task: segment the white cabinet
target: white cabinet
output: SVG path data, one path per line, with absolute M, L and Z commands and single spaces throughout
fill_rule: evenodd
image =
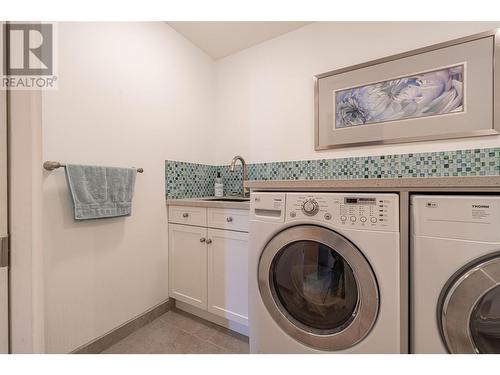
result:
M 202 226 L 207 226 L 207 209 L 205 208 L 196 207 L 174 206 L 170 206 L 168 212 L 169 218 L 169 222 L 174 223 L 191 225 Z
M 248 325 L 248 268 L 247 264 L 248 244 L 248 233 L 214 229 L 208 229 L 208 238 L 212 240 L 208 247 L 208 311 L 227 319 L 246 325 Z
M 170 296 L 176 299 L 202 309 L 207 309 L 207 262 L 206 235 L 207 229 L 202 227 L 174 224 L 169 224 L 169 284 Z
M 208 223 L 208 227 L 222 229 L 233 230 L 237 231 L 248 232 L 249 220 L 249 212 L 245 210 L 237 209 L 229 209 L 213 208 L 209 208 L 207 213 L 208 217 L 207 221 Z
M 168 211 L 169 215 L 169 293 L 172 298 L 213 314 L 226 320 L 248 326 L 248 232 L 248 211 L 240 209 L 230 209 L 170 206 Z

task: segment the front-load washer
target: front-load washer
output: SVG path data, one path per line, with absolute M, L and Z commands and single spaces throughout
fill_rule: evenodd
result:
M 417 353 L 500 353 L 500 196 L 485 195 L 463 196 L 456 195 L 442 196 L 421 195 L 412 197 L 411 296 L 411 351 Z
M 407 352 L 407 338 L 401 314 L 399 207 L 398 194 L 299 193 L 255 192 L 251 198 L 249 262 L 249 332 L 251 353 L 394 353 Z

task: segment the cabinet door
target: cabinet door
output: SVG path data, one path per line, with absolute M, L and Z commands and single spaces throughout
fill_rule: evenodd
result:
M 225 318 L 248 326 L 248 234 L 244 233 L 224 230 L 208 229 L 208 311 Z
M 174 224 L 169 224 L 169 295 L 178 300 L 202 309 L 207 309 L 207 261 L 206 228 L 193 226 Z

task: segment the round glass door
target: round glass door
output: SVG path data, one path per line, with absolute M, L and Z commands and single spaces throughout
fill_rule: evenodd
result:
M 500 257 L 497 253 L 494 258 L 490 258 L 475 262 L 467 267 L 465 271 L 458 273 L 449 284 L 442 295 L 440 306 L 440 326 L 443 339 L 450 353 L 471 353 L 500 354 Z
M 358 306 L 358 290 L 355 277 L 351 267 L 337 252 L 324 244 L 313 241 L 298 241 L 285 246 L 275 257 L 271 266 L 272 281 L 271 285 L 272 293 L 279 301 L 283 313 L 289 315 L 305 330 L 320 334 L 327 334 L 340 331 L 353 320 Z
M 272 239 L 263 251 L 259 264 L 259 287 L 263 301 L 271 315 L 284 331 L 302 343 L 315 348 L 325 350 L 339 350 L 351 347 L 363 339 L 370 331 L 375 321 L 378 311 L 378 288 L 372 269 L 360 251 L 349 241 L 337 233 L 322 227 L 304 225 L 287 229 Z
M 496 286 L 482 296 L 471 313 L 470 326 L 473 341 L 479 353 L 500 354 L 500 286 Z

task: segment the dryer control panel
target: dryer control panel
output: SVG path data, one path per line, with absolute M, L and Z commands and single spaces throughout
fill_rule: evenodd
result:
M 307 219 L 320 221 L 341 227 L 347 228 L 392 231 L 399 231 L 399 200 L 397 194 L 338 193 L 286 193 L 286 221 L 301 220 Z

